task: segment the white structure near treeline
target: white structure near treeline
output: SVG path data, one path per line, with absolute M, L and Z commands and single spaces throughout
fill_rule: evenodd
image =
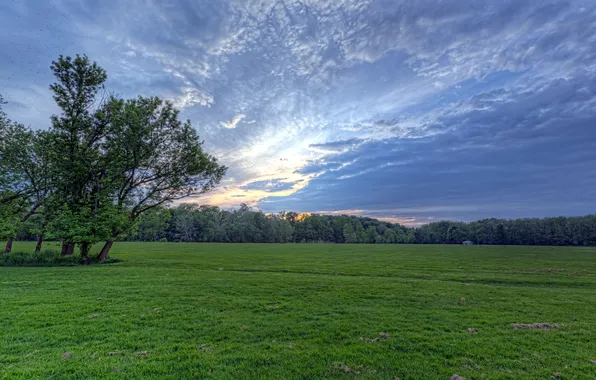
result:
M 465 245 L 473 245 L 475 244 L 471 241 L 467 240 L 465 241 L 463 241 L 462 244 Z

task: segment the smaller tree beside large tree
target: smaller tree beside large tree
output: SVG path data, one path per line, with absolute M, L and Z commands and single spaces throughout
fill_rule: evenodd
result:
M 8 121 L 5 117 L 0 126 L 0 187 L 0 193 L 6 201 L 1 205 L 3 217 L 1 236 L 7 241 L 4 253 L 11 253 L 13 239 L 29 218 L 40 211 L 51 191 L 51 177 L 48 145 L 44 142 L 48 139 L 47 132 L 41 131 L 34 132 L 21 124 Z

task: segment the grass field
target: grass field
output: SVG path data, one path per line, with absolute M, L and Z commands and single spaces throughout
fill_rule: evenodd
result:
M 0 378 L 123 378 L 312 379 L 335 378 L 376 379 L 449 379 L 454 373 L 469 379 L 596 379 L 596 315 L 596 248 L 330 245 L 252 245 L 160 243 L 116 243 L 111 255 L 125 260 L 117 264 L 82 267 L 24 268 L 0 267 Z M 561 325 L 551 329 L 512 329 L 512 323 L 544 323 Z M 15 243 L 15 250 L 33 249 L 30 243 Z

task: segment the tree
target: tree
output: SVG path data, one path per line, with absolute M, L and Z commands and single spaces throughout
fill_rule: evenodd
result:
M 365 231 L 361 221 L 356 219 L 353 223 L 356 226 L 354 227 L 355 233 L 355 243 L 366 243 L 367 239 L 366 231 Z
M 0 207 L 6 208 L 12 208 L 15 204 L 14 202 L 26 194 L 26 189 L 21 182 L 19 182 L 15 172 L 12 169 L 10 165 L 6 160 L 6 150 L 10 147 L 10 143 L 12 123 L 4 112 L 2 106 L 6 103 L 0 93 Z M 3 210 L 0 208 L 0 213 Z
M 390 228 L 386 228 L 384 231 L 383 236 L 383 242 L 386 244 L 393 244 L 397 243 L 397 236 L 394 230 Z
M 103 160 L 105 171 L 102 185 L 113 192 L 114 216 L 110 234 L 98 257 L 99 261 L 106 258 L 115 239 L 130 229 L 142 214 L 153 209 L 177 200 L 202 194 L 214 188 L 222 178 L 227 168 L 219 164 L 216 158 L 204 152 L 203 145 L 190 121 L 182 122 L 178 119 L 179 112 L 171 103 L 155 97 L 123 100 L 112 97 L 97 114 L 99 124 L 105 125 L 106 131 Z
M 52 62 L 51 68 L 57 80 L 50 88 L 61 113 L 51 117 L 51 138 L 47 141 L 51 150 L 52 168 L 54 172 L 56 196 L 48 207 L 60 214 L 61 221 L 54 221 L 53 226 L 60 226 L 59 230 L 54 231 L 63 241 L 63 254 L 71 254 L 75 243 L 80 243 L 82 255 L 86 256 L 91 244 L 99 240 L 101 228 L 100 221 L 106 217 L 106 213 L 99 217 L 100 201 L 109 198 L 109 194 L 102 189 L 101 178 L 106 169 L 100 159 L 102 142 L 105 137 L 106 126 L 102 119 L 97 117 L 93 108 L 97 109 L 97 96 L 107 78 L 105 71 L 95 63 L 91 63 L 87 57 L 78 55 L 74 58 L 61 56 L 57 60 Z
M 458 244 L 465 240 L 479 241 L 483 244 L 501 244 L 504 235 L 506 244 L 552 244 L 575 245 L 596 245 L 596 214 L 583 217 L 508 220 L 488 219 L 469 223 L 445 221 L 412 228 L 371 219 L 346 216 L 313 215 L 295 220 L 294 224 L 283 218 L 287 213 L 268 215 L 244 205 L 237 209 L 229 211 L 210 206 L 181 205 L 170 209 L 160 208 L 151 212 L 151 218 L 141 217 L 139 229 L 152 229 L 146 224 L 151 220 L 163 220 L 153 214 L 160 213 L 173 214 L 172 221 L 166 227 L 162 221 L 159 229 L 171 241 L 258 242 L 313 242 L 356 243 L 360 242 L 354 226 L 360 225 L 364 232 L 364 243 L 404 243 L 437 244 L 441 243 Z M 182 235 L 179 218 L 183 216 L 188 218 L 192 234 Z M 138 234 L 135 239 L 155 241 L 155 238 L 140 238 Z M 337 238 L 337 230 L 341 231 L 341 237 Z
M 371 225 L 366 230 L 366 243 L 372 244 L 379 243 L 380 241 L 380 236 L 377 231 L 376 227 Z
M 14 218 L 18 211 L 19 207 L 19 200 L 22 196 L 22 190 L 18 187 L 19 183 L 16 180 L 15 175 L 6 159 L 5 151 L 7 147 L 7 141 L 8 141 L 10 121 L 1 108 L 6 103 L 0 93 L 0 239 L 7 239 L 7 248 L 9 248 L 9 239 L 16 233 L 15 222 Z
M 4 252 L 9 254 L 12 249 L 12 241 L 13 237 L 17 234 L 18 230 L 18 225 L 19 219 L 17 216 L 22 208 L 19 198 L 10 202 L 6 202 L 0 205 L 0 240 L 7 240 L 6 246 Z
M 7 186 L 0 189 L 0 194 L 6 194 L 4 199 L 6 199 L 3 213 L 11 212 L 4 216 L 8 222 L 3 229 L 3 236 L 7 241 L 5 253 L 10 253 L 12 249 L 12 244 L 14 237 L 18 231 L 29 218 L 38 212 L 48 197 L 51 187 L 51 180 L 49 156 L 49 151 L 45 142 L 48 138 L 48 133 L 43 131 L 34 132 L 21 124 L 10 122 L 4 116 L 0 127 L 0 183 Z M 11 228 L 6 228 L 7 224 Z M 8 195 L 13 194 L 12 198 Z
M 504 225 L 502 223 L 498 223 L 496 226 L 495 233 L 494 243 L 499 244 L 506 244 L 506 234 Z
M 277 237 L 276 242 L 283 243 L 287 243 L 292 241 L 294 229 L 289 221 L 281 219 L 275 219 L 276 223 L 276 229 Z
M 466 240 L 465 232 L 461 227 L 461 226 L 454 224 L 453 224 L 448 227 L 447 232 L 447 243 L 452 244 L 460 244 L 465 240 Z
M 189 242 L 198 241 L 198 233 L 196 223 L 195 211 L 197 207 L 196 205 L 188 204 L 184 204 L 176 209 L 174 220 L 177 241 L 184 242 Z
M 135 240 L 146 241 L 160 241 L 166 238 L 167 230 L 171 215 L 170 210 L 165 208 L 157 208 L 140 216 L 137 222 Z
M 344 225 L 343 230 L 344 241 L 347 243 L 357 243 L 358 239 L 353 226 L 352 224 L 348 222 Z

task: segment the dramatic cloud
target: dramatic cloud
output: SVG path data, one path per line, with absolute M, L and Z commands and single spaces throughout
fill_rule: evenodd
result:
M 596 3 L 590 0 L 423 0 L 419 1 L 357 0 L 154 1 L 25 0 L 0 4 L 0 21 L 7 33 L 0 34 L 0 90 L 9 103 L 5 108 L 12 118 L 33 126 L 47 127 L 50 113 L 57 112 L 47 87 L 52 80 L 48 64 L 60 54 L 86 53 L 109 71 L 108 88 L 120 96 L 155 95 L 174 101 L 199 130 L 207 148 L 231 168 L 221 188 L 210 196 L 195 200 L 229 207 L 245 202 L 271 212 L 280 210 L 346 212 L 414 224 L 445 218 L 459 219 L 584 214 L 596 211 L 594 172 L 596 129 Z
M 242 190 L 260 190 L 268 192 L 274 192 L 288 190 L 292 189 L 296 182 L 285 182 L 286 179 L 275 179 L 259 181 L 252 182 L 242 186 Z
M 225 128 L 229 129 L 233 129 L 247 116 L 243 114 L 238 114 L 240 115 L 236 115 L 231 121 L 227 122 L 221 122 L 220 124 Z
M 331 156 L 329 160 L 350 164 L 325 166 L 315 160 L 301 171 L 320 173 L 307 187 L 293 195 L 291 200 L 266 198 L 261 204 L 267 209 L 286 209 L 290 204 L 306 211 L 342 209 L 345 205 L 356 204 L 364 210 L 359 214 L 399 218 L 411 217 L 418 221 L 451 218 L 467 220 L 489 216 L 512 217 L 555 215 L 579 215 L 593 212 L 596 204 L 596 193 L 588 190 L 596 186 L 596 154 L 592 146 L 596 116 L 596 77 L 592 75 L 568 80 L 559 79 L 535 83 L 525 91 L 517 87 L 474 96 L 454 107 L 457 111 L 450 110 L 436 116 L 434 128 L 442 128 L 443 132 L 426 138 L 410 139 L 397 138 L 365 143 L 359 149 Z

